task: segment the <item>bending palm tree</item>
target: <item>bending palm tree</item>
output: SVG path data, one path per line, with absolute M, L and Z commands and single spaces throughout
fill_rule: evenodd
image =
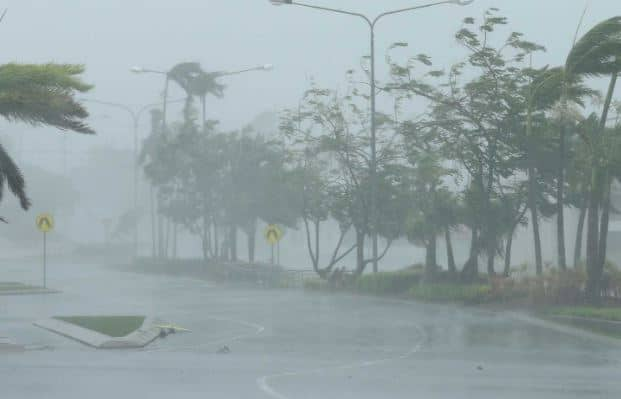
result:
M 64 130 L 69 130 L 81 133 L 94 134 L 93 130 L 82 121 L 88 116 L 88 112 L 74 97 L 74 92 L 84 92 L 90 90 L 92 86 L 83 83 L 78 76 L 83 73 L 84 67 L 80 65 L 54 64 L 37 65 L 27 64 L 11 64 L 0 65 L 0 115 L 11 122 L 20 121 L 36 125 L 48 125 Z M 0 143 L 0 201 L 2 197 L 5 181 L 10 190 L 20 201 L 21 207 L 25 210 L 29 209 L 30 203 L 25 190 L 25 180 L 20 170 Z
M 567 59 L 566 66 L 567 73 L 588 76 L 610 76 L 611 78 L 600 121 L 599 131 L 596 137 L 591 137 L 588 144 L 591 148 L 591 157 L 593 162 L 587 224 L 587 295 L 590 300 L 597 301 L 599 296 L 600 282 L 606 255 L 606 245 L 608 230 L 609 201 L 611 180 L 608 166 L 602 163 L 600 159 L 600 142 L 603 135 L 618 75 L 621 70 L 621 15 L 604 21 L 597 25 L 584 35 L 573 47 Z M 601 224 L 599 218 L 600 207 L 603 208 Z

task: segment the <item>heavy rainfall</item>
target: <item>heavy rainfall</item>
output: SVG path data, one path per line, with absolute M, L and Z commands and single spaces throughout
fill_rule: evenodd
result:
M 8 0 L 0 4 L 3 61 L 0 70 L 0 398 L 272 398 L 621 398 L 621 81 L 621 5 L 618 0 L 373 0 L 154 0 L 150 1 Z

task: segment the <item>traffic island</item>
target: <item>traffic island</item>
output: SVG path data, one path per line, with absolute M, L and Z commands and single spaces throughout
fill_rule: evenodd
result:
M 60 316 L 38 321 L 34 325 L 75 340 L 92 347 L 100 349 L 120 349 L 141 348 L 149 344 L 162 335 L 162 328 L 164 324 L 160 319 L 142 316 Z
M 43 287 L 34 286 L 17 282 L 0 282 L 0 295 L 23 295 L 46 294 L 59 293 L 60 291 Z

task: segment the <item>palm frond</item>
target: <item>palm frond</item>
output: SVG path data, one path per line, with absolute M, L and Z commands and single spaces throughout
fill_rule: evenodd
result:
M 580 74 L 590 76 L 596 76 L 607 75 L 617 72 L 621 70 L 621 16 L 616 16 L 599 23 L 579 39 L 573 47 L 566 61 L 566 68 L 569 73 L 574 74 Z
M 2 184 L 5 180 L 11 192 L 19 199 L 21 207 L 25 210 L 29 209 L 31 203 L 26 194 L 25 189 L 25 181 L 22 172 L 17 166 L 1 144 L 0 145 L 0 176 L 2 176 Z
M 81 133 L 94 134 L 94 130 L 81 120 L 89 116 L 84 106 L 75 100 L 72 94 L 44 87 L 25 87 L 18 90 L 0 90 L 0 115 L 11 121 L 21 121 L 35 125 L 45 124 L 53 126 L 63 130 L 69 130 Z

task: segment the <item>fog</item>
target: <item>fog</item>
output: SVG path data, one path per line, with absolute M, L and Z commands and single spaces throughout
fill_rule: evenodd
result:
M 299 101 L 311 78 L 327 87 L 343 88 L 345 71 L 358 66 L 361 56 L 368 54 L 367 29 L 362 22 L 353 18 L 294 8 L 274 7 L 267 1 L 236 0 L 224 1 L 122 1 L 92 2 L 72 1 L 48 2 L 21 0 L 4 2 L 9 11 L 1 26 L 5 41 L 3 48 L 5 60 L 21 62 L 66 62 L 86 64 L 85 80 L 96 87 L 82 97 L 121 103 L 134 108 L 160 101 L 163 84 L 158 75 L 135 75 L 128 70 L 134 65 L 164 70 L 184 61 L 198 61 L 207 71 L 228 71 L 268 63 L 274 64 L 274 71 L 243 74 L 222 79 L 227 86 L 224 99 L 208 98 L 208 118 L 219 120 L 222 130 L 238 129 L 251 123 L 256 116 L 266 112 L 276 114 Z M 91 186 L 82 183 L 73 185 L 80 199 L 61 223 L 64 235 L 78 241 L 103 239 L 101 220 L 123 214 L 131 203 L 131 176 L 121 167 L 103 167 L 92 159 L 93 151 L 118 151 L 116 165 L 124 164 L 122 150 L 132 151 L 131 121 L 124 111 L 91 103 L 89 122 L 97 132 L 96 138 L 59 133 L 50 128 L 38 128 L 1 121 L 1 129 L 10 140 L 20 164 L 30 164 L 60 175 L 72 175 L 86 168 L 99 169 L 97 181 L 111 184 L 94 195 Z M 388 45 L 397 41 L 409 42 L 411 51 L 429 54 L 436 64 L 446 66 L 458 61 L 464 54 L 451 36 L 464 16 L 480 16 L 488 7 L 497 7 L 510 18 L 511 27 L 544 44 L 548 52 L 537 55 L 536 64 L 559 64 L 570 47 L 577 25 L 586 3 L 581 1 L 523 1 L 479 0 L 467 8 L 444 6 L 394 17 L 379 24 L 377 36 L 378 54 L 384 54 Z M 342 0 L 337 6 L 374 16 L 387 8 L 398 8 L 410 5 L 409 1 L 367 2 Z M 587 27 L 611 14 L 615 0 L 589 1 L 583 25 Z M 387 267 L 400 267 L 421 261 L 422 252 L 410 247 L 386 258 Z M 544 254 L 549 260 L 555 254 L 553 221 L 542 231 Z M 299 260 L 297 247 L 304 246 L 301 234 L 294 250 L 283 248 L 283 260 Z M 148 136 L 148 117 L 145 113 L 140 122 L 140 138 Z M 181 119 L 180 106 L 170 106 L 170 119 Z M 183 90 L 172 85 L 170 98 L 183 98 Z M 380 59 L 378 63 L 378 79 L 385 79 L 386 67 Z M 46 199 L 38 197 L 35 202 L 36 209 L 46 209 Z M 525 250 L 515 251 L 523 256 L 516 263 L 529 260 Z M 389 101 L 379 96 L 380 106 L 389 107 Z M 193 245 L 187 244 L 184 253 L 193 254 Z M 593 83 L 602 90 L 606 84 L 604 80 Z M 524 233 L 519 235 L 526 244 L 531 240 Z M 568 230 L 576 224 L 569 216 Z M 276 123 L 265 130 L 277 130 Z M 85 224 L 84 217 L 95 221 Z M 2 207 L 9 207 L 9 198 Z
M 6 0 L 0 4 L 3 61 L 0 65 L 0 394 L 1 398 L 412 398 L 580 398 L 619 397 L 621 354 L 621 82 L 621 2 L 615 0 L 448 0 L 423 9 L 408 9 L 425 2 L 413 0 L 110 0 Z M 385 15 L 375 26 L 375 80 L 371 76 L 369 26 L 359 17 Z

